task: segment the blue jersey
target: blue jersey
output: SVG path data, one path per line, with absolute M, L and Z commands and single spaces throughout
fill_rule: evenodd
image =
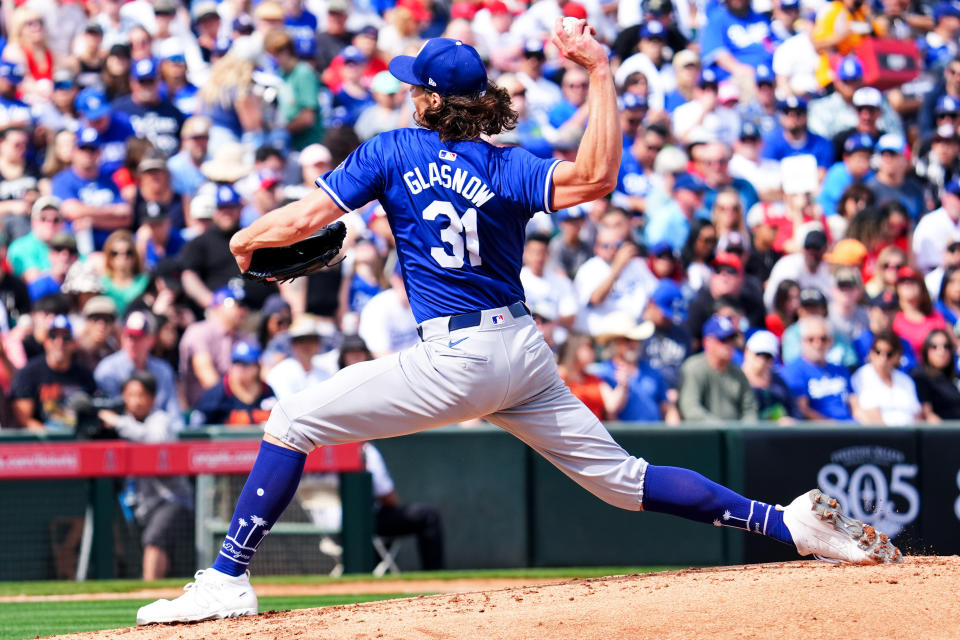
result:
M 749 65 L 755 69 L 761 65 L 772 66 L 773 48 L 772 36 L 768 19 L 752 10 L 741 16 L 733 14 L 723 5 L 718 5 L 707 12 L 708 19 L 699 34 L 702 61 L 705 66 L 713 66 L 721 80 L 730 75 L 715 63 L 718 55 L 723 52 L 728 52 L 739 62 Z
M 100 132 L 101 148 L 100 160 L 102 172 L 111 176 L 116 170 L 122 168 L 126 157 L 127 139 L 137 136 L 126 115 L 115 112 L 110 115 L 110 122 L 105 132 Z
M 51 193 L 62 201 L 75 199 L 88 206 L 99 207 L 124 202 L 116 185 L 108 175 L 101 171 L 97 178 L 89 180 L 80 177 L 69 167 L 54 175 L 51 181 Z M 99 250 L 112 230 L 93 227 L 93 235 L 95 248 Z
M 806 397 L 809 401 L 809 407 L 829 419 L 840 420 L 853 420 L 849 405 L 849 396 L 853 391 L 849 371 L 844 367 L 828 363 L 821 366 L 811 363 L 801 357 L 784 366 L 781 375 L 795 398 Z
M 763 147 L 761 155 L 763 158 L 780 161 L 787 157 L 808 154 L 813 155 L 816 159 L 818 167 L 828 169 L 833 163 L 833 146 L 829 141 L 818 135 L 808 131 L 804 143 L 798 147 L 785 139 L 782 128 L 778 128 L 764 138 Z
M 299 17 L 287 15 L 284 21 L 285 30 L 293 39 L 295 51 L 296 55 L 300 58 L 313 58 L 316 53 L 316 37 L 318 26 L 317 18 L 310 12 L 303 10 Z
M 395 237 L 403 278 L 413 313 L 418 323 L 434 317 L 503 306 L 525 299 L 519 276 L 526 223 L 538 210 L 552 213 L 553 172 L 560 160 L 538 158 L 520 147 L 499 148 L 482 141 L 442 142 L 435 131 L 408 128 L 383 133 L 360 145 L 340 166 L 317 179 L 317 183 L 345 213 L 376 199 L 382 204 Z

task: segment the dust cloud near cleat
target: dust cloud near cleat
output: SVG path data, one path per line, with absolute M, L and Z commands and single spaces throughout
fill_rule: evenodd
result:
M 837 500 L 815 489 L 798 497 L 787 507 L 776 507 L 783 510 L 784 522 L 791 534 L 798 551 L 802 555 L 812 554 L 818 559 L 830 562 L 841 562 L 857 564 L 877 564 L 902 562 L 902 555 L 885 534 L 879 533 L 871 526 L 843 514 Z

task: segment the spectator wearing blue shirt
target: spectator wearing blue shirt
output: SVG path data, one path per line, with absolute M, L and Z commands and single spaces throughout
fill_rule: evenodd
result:
M 777 104 L 775 89 L 776 75 L 768 65 L 758 65 L 755 77 L 757 88 L 757 93 L 750 102 L 741 105 L 738 109 L 743 124 L 749 122 L 758 127 L 762 135 L 766 135 L 772 132 L 777 126 L 776 108 Z
M 374 103 L 373 97 L 365 87 L 362 80 L 368 57 L 355 46 L 350 45 L 341 52 L 344 62 L 342 69 L 342 83 L 340 88 L 332 97 L 332 122 L 338 126 L 352 126 L 363 110 Z
M 706 190 L 706 185 L 696 177 L 688 173 L 682 173 L 675 178 L 673 188 L 673 200 L 659 211 L 647 211 L 648 221 L 644 231 L 646 243 L 650 246 L 662 241 L 668 242 L 675 252 L 680 252 L 684 245 L 689 234 L 691 222 L 703 205 L 703 195 Z
M 23 66 L 4 60 L 0 64 L 0 127 L 6 128 L 11 126 L 28 127 L 32 125 L 34 120 L 29 106 L 17 98 L 17 93 L 24 76 Z
M 655 175 L 654 164 L 657 154 L 665 145 L 668 139 L 668 133 L 662 125 L 654 124 L 638 132 L 624 149 L 616 188 L 612 197 L 612 203 L 616 206 L 637 213 L 646 210 L 646 199 L 653 187 L 649 178 Z
M 640 359 L 643 342 L 654 334 L 654 325 L 647 320 L 639 324 L 626 312 L 614 311 L 604 318 L 598 341 L 607 351 L 608 359 L 590 369 L 590 373 L 599 377 L 612 388 L 616 402 L 611 412 L 617 420 L 629 421 L 678 423 L 680 419 L 676 406 L 667 397 L 668 388 L 661 374 L 648 363 Z
M 123 166 L 126 155 L 126 140 L 136 135 L 126 116 L 113 110 L 105 93 L 99 88 L 89 87 L 79 92 L 73 104 L 80 117 L 81 123 L 97 131 L 100 143 L 100 161 L 103 172 L 110 175 Z
M 866 361 L 873 344 L 874 336 L 893 329 L 892 328 L 894 320 L 900 309 L 898 297 L 895 293 L 885 291 L 875 296 L 870 298 L 868 302 L 868 327 L 859 334 L 853 341 L 853 346 L 861 363 Z M 909 373 L 918 365 L 916 355 L 910 343 L 901 337 L 901 356 L 897 367 L 902 371 Z
M 918 39 L 917 44 L 924 61 L 923 68 L 930 70 L 939 70 L 946 66 L 958 53 L 957 36 L 960 31 L 960 8 L 955 3 L 944 0 L 935 5 L 933 9 L 934 28 Z
M 893 201 L 901 203 L 915 223 L 926 211 L 923 187 L 917 180 L 907 175 L 909 163 L 905 155 L 907 148 L 906 142 L 902 136 L 890 133 L 882 135 L 875 148 L 880 157 L 876 174 L 865 183 L 874 192 L 877 203 L 882 205 L 885 201 Z
M 674 72 L 675 88 L 667 92 L 664 98 L 664 108 L 668 113 L 672 114 L 676 108 L 692 99 L 694 95 L 694 90 L 700 77 L 701 66 L 699 56 L 687 48 L 675 54 L 671 62 Z
M 834 164 L 827 172 L 823 181 L 818 201 L 827 216 L 838 214 L 837 206 L 845 190 L 855 182 L 863 182 L 872 176 L 870 161 L 873 155 L 874 141 L 870 136 L 864 133 L 856 133 L 845 140 L 843 147 L 843 154 L 842 161 Z
M 170 173 L 171 187 L 174 192 L 190 197 L 194 196 L 206 180 L 201 171 L 201 166 L 207 158 L 211 122 L 208 117 L 200 115 L 188 117 L 181 129 L 181 150 L 167 160 L 167 167 Z
M 284 5 L 285 14 L 284 21 L 284 29 L 293 39 L 295 54 L 302 59 L 309 60 L 315 57 L 317 49 L 317 41 L 318 21 L 315 15 L 305 9 L 303 0 L 285 0 Z
M 826 171 L 833 163 L 833 148 L 828 140 L 809 131 L 807 124 L 807 102 L 794 96 L 789 96 L 778 103 L 779 122 L 780 126 L 765 138 L 761 157 L 779 161 L 787 157 L 799 155 L 813 155 L 816 159 L 818 167 Z
M 158 65 L 153 58 L 144 58 L 133 62 L 130 73 L 131 94 L 116 99 L 112 105 L 113 109 L 127 116 L 137 136 L 150 141 L 154 147 L 166 155 L 172 155 L 179 149 L 180 131 L 185 118 L 170 100 L 161 98 L 159 90 Z
M 549 112 L 548 118 L 551 126 L 558 129 L 569 122 L 571 126 L 584 126 L 586 121 L 586 103 L 589 81 L 588 73 L 582 68 L 578 66 L 568 68 L 564 71 L 560 85 L 563 98 Z M 577 119 L 573 118 L 579 115 Z
M 849 370 L 841 366 L 830 364 L 826 361 L 826 355 L 832 343 L 832 336 L 827 322 L 823 317 L 809 316 L 799 320 L 802 344 L 801 357 L 787 364 L 782 370 L 782 376 L 793 394 L 800 413 L 808 420 L 827 420 L 852 421 L 860 414 L 859 406 L 852 388 Z
M 51 182 L 52 194 L 62 201 L 61 212 L 77 230 L 92 229 L 92 244 L 78 237 L 78 246 L 83 254 L 95 249 L 99 250 L 110 233 L 117 228 L 128 228 L 132 221 L 131 206 L 122 199 L 119 191 L 110 176 L 102 171 L 99 160 L 101 145 L 100 137 L 95 129 L 87 127 L 77 133 L 75 148 L 71 156 L 71 165 L 54 176 Z
M 682 288 L 672 280 L 664 277 L 652 294 L 644 313 L 644 319 L 653 323 L 655 329 L 653 335 L 642 343 L 642 358 L 661 373 L 668 388 L 668 399 L 675 403 L 677 399 L 676 390 L 679 384 L 679 373 L 683 362 L 691 352 L 692 347 L 689 333 L 685 326 L 687 305 Z M 667 256 L 673 258 L 674 254 L 668 244 L 661 243 L 650 248 L 650 253 L 654 256 Z
M 768 18 L 752 10 L 750 0 L 727 0 L 722 4 L 717 4 L 707 11 L 707 20 L 699 34 L 701 56 L 705 67 L 714 66 L 722 80 L 731 75 L 754 80 L 756 68 L 760 65 L 772 66 L 773 44 Z

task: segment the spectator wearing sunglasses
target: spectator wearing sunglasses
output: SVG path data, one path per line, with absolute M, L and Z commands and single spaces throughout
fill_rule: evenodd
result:
M 827 362 L 827 354 L 832 345 L 833 335 L 825 318 L 809 315 L 798 322 L 802 344 L 801 357 L 785 365 L 781 373 L 794 396 L 800 413 L 808 420 L 827 420 L 850 421 L 860 415 L 859 404 L 850 382 L 850 374 L 845 367 Z
M 65 230 L 65 220 L 60 211 L 60 201 L 55 197 L 45 196 L 37 199 L 32 208 L 30 222 L 30 232 L 12 241 L 8 246 L 7 259 L 12 269 L 13 274 L 29 282 L 35 279 L 50 269 L 50 244 L 57 232 Z
M 958 376 L 955 363 L 956 359 L 955 343 L 949 332 L 940 328 L 931 332 L 924 341 L 920 366 L 912 371 L 911 376 L 916 386 L 917 394 L 921 404 L 924 421 L 937 423 L 943 420 L 960 420 L 960 388 L 958 388 Z
M 853 376 L 851 382 L 853 389 L 857 396 L 862 414 L 858 420 L 862 423 L 875 425 L 902 426 L 916 423 L 922 420 L 923 415 L 915 384 L 911 377 L 895 367 L 901 356 L 901 345 L 898 336 L 891 331 L 876 334 L 867 361 Z

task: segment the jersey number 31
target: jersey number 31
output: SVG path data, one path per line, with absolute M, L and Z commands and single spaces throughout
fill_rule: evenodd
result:
M 431 255 L 443 268 L 462 268 L 464 264 L 464 251 L 468 253 L 470 266 L 481 266 L 481 262 L 477 224 L 477 210 L 471 206 L 461 217 L 451 202 L 435 200 L 421 212 L 424 219 L 430 221 L 436 220 L 438 216 L 444 216 L 449 219 L 449 225 L 441 229 L 440 237 L 450 250 L 449 254 L 445 247 L 431 247 Z

